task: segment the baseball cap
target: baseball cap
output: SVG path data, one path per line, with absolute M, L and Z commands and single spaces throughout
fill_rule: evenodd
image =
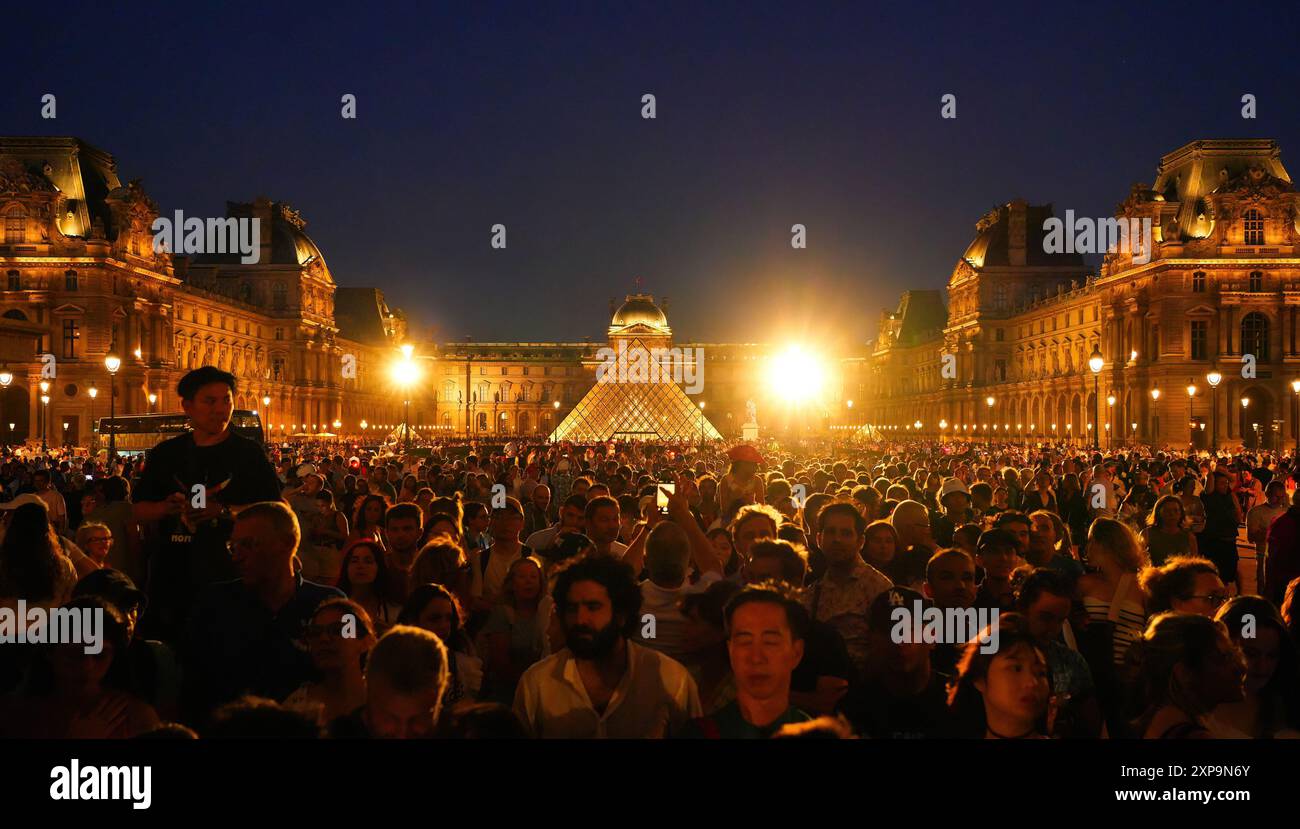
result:
M 896 622 L 891 618 L 894 609 L 900 607 L 906 608 L 910 612 L 914 612 L 917 602 L 922 602 L 922 611 L 934 606 L 934 602 L 917 591 L 906 587 L 894 586 L 877 595 L 870 604 L 868 612 L 868 625 L 870 630 L 877 632 L 888 632 Z
M 981 533 L 977 542 L 977 553 L 983 553 L 988 549 L 995 547 L 1008 547 L 1014 550 L 1018 548 L 1017 539 L 1008 531 L 1001 528 L 994 528 Z
M 939 497 L 940 501 L 948 495 L 957 492 L 964 494 L 969 495 L 969 491 L 966 485 L 958 478 L 953 477 L 944 481 L 939 490 Z

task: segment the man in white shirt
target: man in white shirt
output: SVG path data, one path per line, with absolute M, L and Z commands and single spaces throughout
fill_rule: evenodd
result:
M 555 547 L 559 542 L 561 535 L 572 533 L 584 533 L 586 500 L 582 495 L 574 495 L 567 498 L 560 511 L 559 523 L 528 535 L 524 542 L 529 549 L 545 558 L 549 558 L 547 551 Z
M 681 663 L 628 639 L 641 624 L 641 595 L 630 566 L 606 555 L 592 555 L 581 559 L 560 574 L 553 593 L 567 647 L 527 669 L 519 681 L 513 710 L 532 736 L 543 738 L 603 738 L 626 739 L 662 738 L 679 732 L 689 720 L 702 715 L 696 683 Z
M 61 493 L 51 486 L 50 471 L 43 469 L 38 469 L 33 474 L 33 486 L 36 494 L 48 507 L 49 521 L 58 534 L 68 529 L 68 517 L 66 503 Z
M 691 538 L 681 526 L 668 520 L 658 520 L 645 538 L 645 566 L 649 577 L 639 585 L 642 595 L 642 618 L 650 617 L 650 621 L 638 627 L 636 631 L 637 641 L 679 661 L 685 661 L 690 653 L 686 632 L 688 621 L 678 606 L 683 596 L 706 590 L 708 586 L 722 578 L 722 567 L 711 545 L 703 551 L 708 558 L 695 557 L 702 574 L 697 583 L 691 584 L 687 578 L 692 556 Z M 635 568 L 632 549 L 638 545 L 635 540 L 624 560 Z
M 587 502 L 584 516 L 586 528 L 585 533 L 595 544 L 599 554 L 621 559 L 628 547 L 617 540 L 621 527 L 621 513 L 618 501 L 607 495 L 593 497 Z

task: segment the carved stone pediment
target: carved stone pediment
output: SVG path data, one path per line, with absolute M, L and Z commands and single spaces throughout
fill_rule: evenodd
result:
M 1261 167 L 1255 166 L 1225 183 L 1215 190 L 1215 194 L 1236 196 L 1238 198 L 1248 200 L 1259 200 L 1271 198 L 1294 191 L 1293 185 L 1267 172 Z
M 3 155 L 0 159 L 0 194 L 8 195 L 34 193 L 54 193 L 58 191 L 51 182 L 43 176 L 29 171 L 21 161 L 13 156 Z

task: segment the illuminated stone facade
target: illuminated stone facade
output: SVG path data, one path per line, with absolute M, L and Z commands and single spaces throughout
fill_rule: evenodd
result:
M 264 200 L 229 206 L 229 215 L 262 218 L 261 248 L 258 264 L 240 264 L 237 255 L 178 257 L 154 251 L 152 226 L 160 210 L 138 181 L 120 182 L 113 157 L 77 138 L 0 138 L 0 213 L 5 224 L 0 256 L 4 292 L 0 300 L 0 356 L 15 379 L 0 395 L 0 434 L 7 440 L 40 439 L 42 354 L 55 355 L 47 423 L 49 444 L 89 445 L 93 440 L 93 418 L 108 415 L 110 379 L 104 361 L 111 349 L 123 360 L 115 380 L 117 414 L 179 411 L 175 383 L 189 368 L 208 363 L 230 371 L 240 379 L 236 407 L 263 410 L 262 397 L 272 398 L 267 420 L 275 432 L 326 431 L 334 421 L 399 421 L 402 401 L 394 398 L 385 370 L 406 334 L 404 317 L 388 308 L 377 289 L 338 288 L 320 252 L 303 230 L 305 222 L 286 204 Z M 344 379 L 340 368 L 344 353 L 356 357 L 356 379 Z M 334 310 L 346 298 L 347 313 Z
M 1100 441 L 1103 446 L 1124 440 L 1178 447 L 1219 445 L 1290 449 L 1297 435 L 1291 381 L 1300 377 L 1297 320 L 1300 291 L 1300 232 L 1297 222 L 1298 195 L 1273 140 L 1210 140 L 1191 143 L 1161 158 L 1153 186 L 1134 185 L 1115 217 L 1151 221 L 1153 248 L 1106 253 L 1099 273 L 1090 273 L 1078 254 L 1044 253 L 1043 221 L 1053 214 L 1052 207 L 1013 202 L 997 207 L 978 222 L 976 238 L 958 262 L 947 285 L 947 316 L 936 320 L 936 292 L 910 292 L 897 311 L 884 313 L 860 395 L 871 403 L 850 419 L 902 434 L 919 420 L 924 436 L 945 435 L 981 440 L 990 434 L 1091 444 L 1095 410 L 1094 381 L 1100 387 Z M 1087 362 L 1097 348 L 1105 363 L 1096 379 Z M 1217 369 L 1223 379 L 1213 394 L 1206 377 Z M 944 376 L 944 355 L 952 355 L 955 376 Z

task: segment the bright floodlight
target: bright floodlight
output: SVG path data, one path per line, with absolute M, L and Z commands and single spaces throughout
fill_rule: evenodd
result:
M 392 376 L 395 382 L 401 387 L 406 388 L 414 384 L 419 378 L 419 369 L 416 363 L 409 359 L 404 359 L 396 362 L 393 367 L 392 372 Z
M 813 354 L 796 345 L 789 347 L 783 352 L 772 359 L 769 369 L 769 383 L 775 396 L 794 402 L 812 399 L 818 396 L 822 388 L 824 380 L 824 369 L 819 359 Z
M 405 359 L 409 360 L 413 353 L 413 345 L 407 344 L 403 344 L 400 349 Z

